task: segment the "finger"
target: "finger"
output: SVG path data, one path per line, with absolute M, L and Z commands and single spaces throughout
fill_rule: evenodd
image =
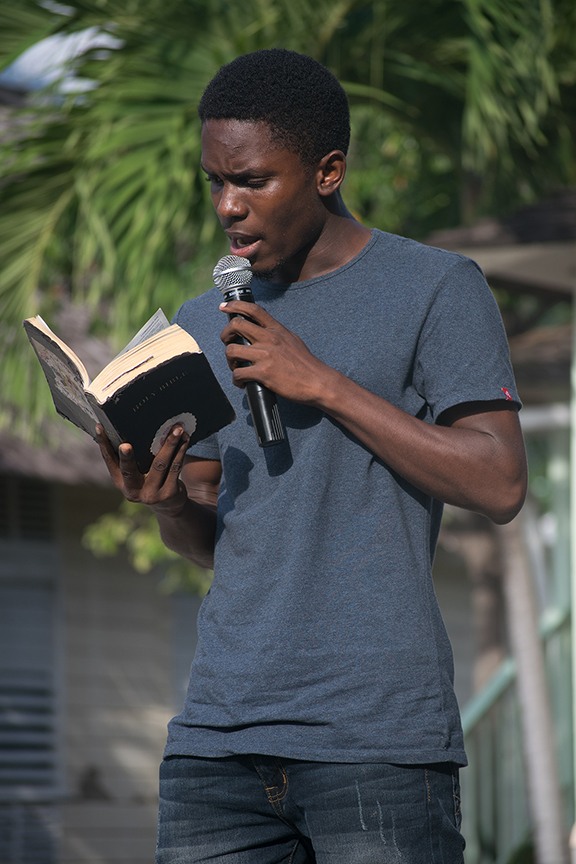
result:
M 236 366 L 233 370 L 232 379 L 232 383 L 237 387 L 244 389 L 247 383 L 251 381 L 256 381 L 265 386 L 269 386 L 266 376 L 257 370 L 256 371 L 254 366 L 248 365 L 250 366 Z
M 234 300 L 221 303 L 219 307 L 221 311 L 229 314 L 246 316 L 259 325 L 263 327 L 268 327 L 278 323 L 269 313 L 256 303 L 249 303 L 245 301 Z
M 237 341 L 239 336 L 245 338 L 252 344 L 267 338 L 267 334 L 270 330 L 267 331 L 257 324 L 240 317 L 234 317 L 227 325 L 221 333 L 221 340 L 226 344 Z
M 182 441 L 175 454 L 171 467 L 171 472 L 178 478 L 183 467 L 186 454 L 189 447 L 190 440 L 189 435 L 185 434 L 182 437 Z
M 189 445 L 190 437 L 178 424 L 170 432 L 161 449 L 153 461 L 145 481 L 140 500 L 146 504 L 162 508 L 163 513 L 166 505 L 172 510 L 176 502 L 178 512 L 187 500 L 188 494 L 186 488 L 180 478 L 185 456 Z
M 170 467 L 165 485 L 166 490 L 171 496 L 176 495 L 184 491 L 184 497 L 188 498 L 188 493 L 185 485 L 180 478 L 180 474 L 184 465 L 184 461 L 189 444 L 189 436 L 185 435 L 183 440 L 175 453 Z
M 232 371 L 239 366 L 246 366 L 254 364 L 263 357 L 263 348 L 255 345 L 245 345 L 233 342 L 226 345 L 225 356 L 229 367 Z
M 123 485 L 121 474 L 119 468 L 119 461 L 118 456 L 111 444 L 101 424 L 97 424 L 96 429 L 96 441 L 100 449 L 101 454 L 111 477 L 115 485 L 119 488 Z
M 116 453 L 110 442 L 102 425 L 98 423 L 95 428 L 96 436 L 96 440 L 105 459 L 111 459 L 115 464 L 117 461 Z
M 120 472 L 123 480 L 125 494 L 128 498 L 131 493 L 135 493 L 140 490 L 144 482 L 145 476 L 139 471 L 132 446 L 128 443 L 122 443 L 118 450 L 118 463 Z
M 189 444 L 189 436 L 180 424 L 176 424 L 171 430 L 160 450 L 153 461 L 149 474 L 155 474 L 160 485 L 164 483 L 166 476 L 172 475 L 173 481 L 177 480 L 182 467 L 185 454 Z

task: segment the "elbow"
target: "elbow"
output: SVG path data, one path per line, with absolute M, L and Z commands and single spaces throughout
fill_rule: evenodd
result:
M 161 528 L 160 535 L 163 543 L 169 550 L 174 552 L 195 566 L 203 569 L 212 570 L 214 567 L 214 551 L 213 546 L 203 546 L 199 544 L 193 547 L 188 541 L 185 541 L 181 538 L 175 538 L 168 532 L 163 532 Z
M 496 525 L 503 525 L 509 523 L 518 515 L 524 503 L 527 490 L 527 472 L 523 471 L 521 476 L 510 482 L 501 484 L 498 489 L 498 493 L 490 503 L 491 506 L 484 511 L 484 515 L 488 516 Z

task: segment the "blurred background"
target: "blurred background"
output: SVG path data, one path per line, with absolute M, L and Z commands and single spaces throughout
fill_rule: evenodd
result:
M 576 556 L 569 543 L 576 524 L 575 498 L 572 310 L 576 276 L 576 10 L 573 0 L 255 0 L 88 0 L 76 2 L 2 0 L 0 7 L 0 863 L 10 864 L 146 864 L 154 859 L 157 777 L 167 722 L 181 707 L 195 643 L 195 615 L 211 578 L 166 551 L 146 510 L 120 502 L 92 441 L 55 416 L 48 389 L 20 322 L 37 313 L 81 356 L 91 374 L 97 373 L 160 305 L 169 319 L 185 299 L 210 288 L 212 268 L 226 248 L 199 165 L 200 129 L 196 107 L 204 87 L 222 64 L 257 48 L 285 47 L 313 55 L 338 75 L 350 98 L 353 132 L 344 200 L 362 223 L 469 255 L 481 264 L 502 311 L 521 398 L 530 466 L 528 505 L 510 527 L 497 528 L 479 516 L 447 507 L 435 567 L 435 587 L 454 647 L 456 686 L 471 765 L 462 772 L 467 864 L 560 864 L 576 858 L 568 840 L 575 817 L 572 603 L 576 581 Z

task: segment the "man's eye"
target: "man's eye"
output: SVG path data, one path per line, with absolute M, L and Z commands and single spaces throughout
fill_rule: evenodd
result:
M 264 186 L 266 181 L 263 179 L 256 179 L 254 180 L 250 180 L 246 181 L 246 185 L 251 188 L 259 188 Z
M 207 176 L 204 178 L 206 182 L 217 185 L 222 185 L 222 181 L 219 177 L 215 176 Z

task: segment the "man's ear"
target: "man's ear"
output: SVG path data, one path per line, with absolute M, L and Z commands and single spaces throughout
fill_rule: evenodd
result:
M 339 150 L 334 150 L 325 156 L 320 162 L 317 169 L 317 190 L 320 195 L 326 197 L 338 191 L 344 179 L 346 168 L 346 158 L 343 152 Z

